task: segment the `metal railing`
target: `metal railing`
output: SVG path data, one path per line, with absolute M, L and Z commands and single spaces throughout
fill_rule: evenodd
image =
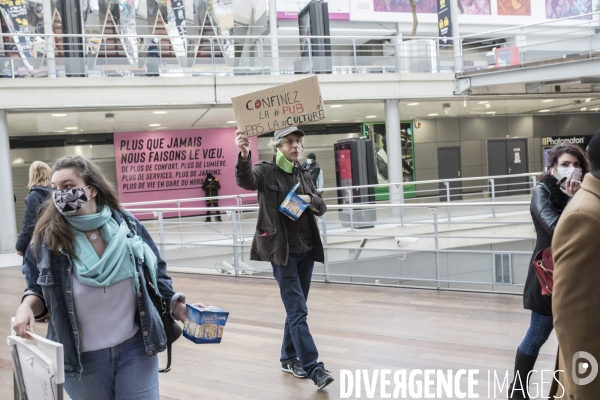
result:
M 529 214 L 529 197 L 523 201 L 500 202 L 488 197 L 487 201 L 463 201 L 392 204 L 383 201 L 372 204 L 328 204 L 328 212 L 318 220 L 325 253 L 324 263 L 315 265 L 314 280 L 329 282 L 420 287 L 425 288 L 472 290 L 516 293 L 522 290 L 535 239 Z M 124 205 L 140 218 L 148 218 L 144 222 L 170 268 L 179 271 L 207 274 L 222 274 L 272 278 L 270 263 L 250 261 L 250 245 L 256 230 L 257 206 L 190 207 L 185 206 L 201 199 L 179 199 L 177 207 L 165 206 L 164 202 L 149 202 Z M 218 211 L 223 218 L 223 222 L 202 222 L 206 211 Z M 252 195 L 219 197 L 237 202 L 250 199 Z M 341 188 L 332 188 L 325 191 L 334 193 Z M 523 188 L 514 188 L 518 196 Z M 443 183 L 448 181 L 438 180 L 430 182 Z M 498 178 L 480 177 L 481 180 Z M 186 214 L 197 216 L 181 217 Z M 169 214 L 175 218 L 165 218 Z M 328 203 L 336 198 L 330 197 Z
M 598 19 L 600 12 L 596 12 L 538 23 L 524 25 L 464 36 L 460 38 L 462 45 L 462 74 L 509 68 L 517 68 L 569 61 L 575 61 L 589 59 L 597 56 L 600 49 L 600 23 Z
M 337 74 L 419 72 L 437 73 L 444 72 L 470 73 L 477 71 L 514 66 L 534 65 L 543 62 L 580 59 L 593 57 L 600 46 L 597 32 L 599 11 L 589 14 L 452 38 L 454 43 L 460 43 L 461 49 L 457 58 L 452 46 L 445 44 L 440 37 L 368 36 L 273 36 L 229 35 L 203 36 L 194 35 L 178 36 L 132 34 L 52 34 L 0 33 L 3 42 L 0 57 L 4 56 L 0 70 L 0 77 L 57 77 L 67 76 L 112 77 L 163 76 L 170 77 L 259 75 L 321 73 Z
M 389 203 L 389 188 L 395 188 L 404 192 L 404 203 L 421 202 L 443 202 L 476 200 L 480 199 L 495 202 L 500 198 L 507 196 L 529 195 L 535 185 L 541 173 L 531 173 L 445 179 L 429 180 L 367 185 L 324 188 L 320 190 L 327 204 L 336 204 L 341 202 L 345 204 L 362 203 Z M 160 206 L 176 208 L 180 211 L 183 205 L 190 207 L 196 206 L 207 200 L 219 200 L 222 205 L 234 205 L 238 207 L 257 204 L 256 193 L 209 197 L 201 197 L 154 201 L 124 203 L 124 207 L 146 208 L 151 209 Z M 169 213 L 170 217 L 186 215 L 184 210 L 176 213 Z

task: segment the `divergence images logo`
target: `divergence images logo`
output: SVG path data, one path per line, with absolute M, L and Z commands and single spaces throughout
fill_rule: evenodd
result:
M 586 385 L 592 382 L 597 376 L 599 371 L 598 368 L 598 363 L 594 356 L 587 352 L 583 351 L 579 351 L 574 354 L 572 360 L 572 372 L 574 383 L 578 385 Z M 583 376 L 589 371 L 588 377 L 583 378 L 578 377 Z

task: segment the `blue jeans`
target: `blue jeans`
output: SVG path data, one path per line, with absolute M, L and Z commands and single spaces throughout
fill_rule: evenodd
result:
M 115 347 L 81 353 L 81 358 L 83 369 L 81 379 L 74 376 L 66 376 L 65 388 L 70 397 L 74 400 L 159 400 L 158 358 L 155 356 L 149 357 L 146 352 L 142 336 L 141 329 L 136 335 Z
M 273 274 L 279 285 L 281 297 L 287 314 L 285 322 L 284 334 L 280 361 L 285 362 L 297 358 L 310 379 L 316 368 L 324 368 L 324 364 L 318 361 L 318 352 L 307 323 L 307 307 L 306 302 L 309 292 L 314 264 L 314 254 L 312 250 L 306 253 L 298 254 L 289 254 L 288 264 L 283 266 L 272 263 Z
M 518 348 L 521 352 L 531 356 L 538 356 L 541 348 L 549 337 L 553 329 L 553 317 L 542 315 L 532 311 L 531 316 L 530 325 L 525 337 Z

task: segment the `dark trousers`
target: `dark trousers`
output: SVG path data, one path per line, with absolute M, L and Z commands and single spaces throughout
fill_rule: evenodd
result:
M 210 218 L 212 213 L 214 213 L 216 216 L 217 220 L 221 220 L 221 217 L 219 212 L 217 211 L 212 212 L 208 210 L 206 214 L 207 218 Z M 218 202 L 219 201 L 207 201 L 207 208 L 211 207 L 219 207 Z
M 280 361 L 283 362 L 297 358 L 310 379 L 316 368 L 324 368 L 324 364 L 318 361 L 318 352 L 307 323 L 307 301 L 314 264 L 314 252 L 312 251 L 300 254 L 289 254 L 288 264 L 284 266 L 272 263 L 273 274 L 279 285 L 281 297 L 287 314 L 285 322 L 284 334 Z

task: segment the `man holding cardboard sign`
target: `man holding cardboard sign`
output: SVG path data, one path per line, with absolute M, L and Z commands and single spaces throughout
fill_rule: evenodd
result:
M 262 161 L 253 166 L 251 161 L 250 140 L 243 130 L 237 130 L 235 141 L 240 150 L 235 169 L 236 181 L 239 186 L 245 189 L 258 191 L 259 212 L 251 250 L 251 259 L 271 262 L 274 276 L 279 285 L 281 297 L 287 314 L 280 360 L 284 371 L 289 372 L 300 378 L 309 377 L 321 389 L 334 381 L 333 377 L 318 360 L 318 351 L 307 324 L 307 307 L 306 302 L 310 286 L 314 262 L 324 262 L 324 252 L 315 216 L 323 215 L 327 208 L 311 179 L 310 173 L 299 164 L 304 146 L 304 132 L 293 126 L 285 129 L 277 130 L 269 144 L 275 154 L 271 162 Z M 285 208 L 291 196 L 296 196 L 292 209 Z M 298 208 L 298 204 L 302 205 L 302 211 Z

